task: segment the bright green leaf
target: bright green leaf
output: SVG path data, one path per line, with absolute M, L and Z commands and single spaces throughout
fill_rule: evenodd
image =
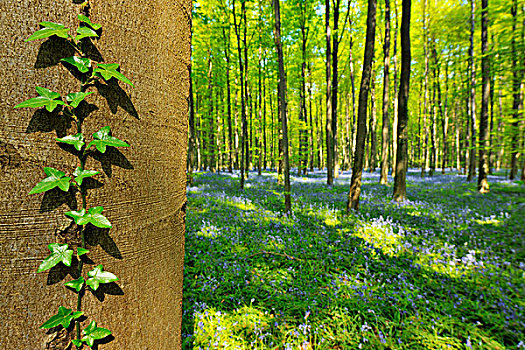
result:
M 60 60 L 68 63 L 74 66 L 82 73 L 87 73 L 89 70 L 91 66 L 91 60 L 88 58 L 83 58 L 76 56 L 66 57 Z
M 111 228 L 112 226 L 108 219 L 100 213 L 104 210 L 102 206 L 97 207 L 91 208 L 86 212 L 85 208 L 80 211 L 70 211 L 65 213 L 65 215 L 72 217 L 77 225 L 84 225 L 90 223 L 97 227 L 104 228 Z
M 73 174 L 75 177 L 75 181 L 79 184 L 77 185 L 82 185 L 82 182 L 84 178 L 92 177 L 93 176 L 99 174 L 99 172 L 98 171 L 90 170 L 83 170 L 79 167 L 77 167 L 77 168 Z
M 76 93 L 71 93 L 66 96 L 66 100 L 71 103 L 70 104 L 73 108 L 77 108 L 78 106 L 85 98 L 86 97 L 95 92 L 78 92 Z
M 55 327 L 59 325 L 61 325 L 65 328 L 69 327 L 71 320 L 74 318 L 72 314 L 71 316 L 72 309 L 68 309 L 62 306 L 60 306 L 58 310 L 58 313 L 53 316 L 40 326 L 41 329 L 47 329 Z M 76 318 L 80 317 L 83 313 L 81 311 L 80 314 Z
M 88 277 L 89 277 L 86 282 L 93 290 L 97 290 L 99 286 L 99 284 L 104 283 L 108 283 L 113 282 L 118 280 L 117 276 L 109 272 L 105 271 L 103 271 L 103 265 L 99 265 L 92 270 L 88 272 Z
M 111 332 L 107 329 L 101 327 L 97 327 L 96 323 L 97 322 L 93 321 L 88 325 L 88 327 L 84 329 L 82 333 L 85 335 L 82 339 L 83 342 L 86 342 L 91 348 L 93 345 L 95 340 L 99 340 L 111 335 Z
M 92 23 L 90 19 L 84 15 L 80 14 L 78 16 L 78 20 L 87 24 L 92 28 L 95 30 L 97 30 L 101 28 L 102 27 L 100 24 Z
M 69 249 L 67 244 L 52 243 L 54 244 L 48 244 L 48 248 L 52 253 L 42 262 L 37 271 L 38 272 L 42 272 L 51 268 L 55 266 L 61 262 L 67 266 L 71 266 L 71 261 L 74 251 Z
M 77 290 L 75 291 L 80 292 L 81 289 L 85 282 L 83 277 L 81 275 L 79 278 L 65 283 L 64 285 L 71 288 Z
M 48 176 L 37 184 L 28 194 L 32 194 L 41 193 L 50 190 L 58 186 L 62 190 L 66 192 L 69 190 L 69 186 L 71 178 L 69 177 L 65 177 L 63 172 L 53 168 L 45 167 L 44 171 Z
M 39 30 L 32 34 L 29 38 L 25 40 L 26 42 L 40 39 L 44 39 L 55 35 L 59 37 L 67 39 L 68 37 L 68 33 L 69 29 L 64 27 L 64 25 L 56 23 L 50 22 L 41 22 L 40 24 L 43 28 Z
M 130 80 L 117 70 L 119 68 L 119 64 L 98 64 L 98 66 L 94 71 L 95 74 L 100 77 L 107 81 L 114 77 L 115 78 L 134 87 Z
M 71 341 L 73 344 L 74 345 L 78 347 L 82 346 L 82 340 L 78 339 L 72 339 Z
M 50 113 L 59 105 L 64 105 L 65 103 L 60 100 L 55 99 L 60 97 L 60 94 L 58 93 L 42 87 L 35 87 L 40 96 L 27 100 L 15 106 L 14 108 L 26 108 L 24 107 L 32 108 L 36 108 L 45 107 Z
M 63 143 L 69 144 L 74 146 L 77 151 L 80 151 L 83 145 L 85 144 L 83 134 L 79 133 L 75 135 L 69 135 L 62 138 L 56 138 L 56 141 Z
M 123 141 L 110 135 L 111 131 L 109 126 L 105 126 L 95 133 L 93 135 L 94 140 L 88 145 L 89 149 L 93 144 L 99 152 L 104 153 L 106 150 L 106 146 L 121 147 L 129 147 L 129 144 Z
M 76 29 L 78 35 L 75 38 L 76 41 L 78 41 L 84 38 L 89 37 L 99 37 L 99 35 L 92 29 L 88 27 L 78 27 L 77 30 Z
M 77 254 L 79 257 L 85 254 L 89 253 L 89 250 L 86 249 L 81 247 L 78 247 L 77 250 Z

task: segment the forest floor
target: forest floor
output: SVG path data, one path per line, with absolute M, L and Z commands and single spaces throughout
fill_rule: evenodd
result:
M 525 348 L 525 186 L 505 180 L 503 176 L 489 176 L 491 192 L 482 196 L 476 192 L 476 183 L 467 183 L 464 176 L 449 174 L 422 178 L 415 169 L 407 175 L 408 201 L 400 204 L 391 201 L 392 185 L 378 185 L 379 173 L 364 174 L 359 215 L 343 216 L 350 177 L 346 172 L 329 188 L 325 182 L 326 173 L 316 172 L 304 177 L 292 176 L 293 215 L 283 215 L 282 187 L 278 186 L 276 173 L 251 174 L 244 191 L 240 191 L 238 174 L 196 173 L 188 194 L 184 288 L 183 349 L 510 349 Z

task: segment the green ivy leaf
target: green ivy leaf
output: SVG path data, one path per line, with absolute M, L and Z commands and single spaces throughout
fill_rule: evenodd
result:
M 119 68 L 119 64 L 113 63 L 115 64 L 103 64 L 99 63 L 97 67 L 94 71 L 95 74 L 100 77 L 107 81 L 111 79 L 113 77 L 130 85 L 134 87 L 130 80 L 117 70 Z
M 68 37 L 68 33 L 69 29 L 64 27 L 64 25 L 56 23 L 50 22 L 41 22 L 40 24 L 43 28 L 39 30 L 32 34 L 29 38 L 24 41 L 27 42 L 40 39 L 48 38 L 55 35 L 59 37 L 67 39 Z
M 71 343 L 77 347 L 83 346 L 82 345 L 82 340 L 78 339 L 73 339 L 72 338 Z
M 75 38 L 76 41 L 78 41 L 84 38 L 89 37 L 99 37 L 99 35 L 92 29 L 88 27 L 82 26 L 84 27 L 78 27 L 76 31 L 78 35 Z
M 70 183 L 71 177 L 65 177 L 65 173 L 56 169 L 49 167 L 45 167 L 44 171 L 48 176 L 37 184 L 28 194 L 32 194 L 41 193 L 50 190 L 58 186 L 62 190 L 66 192 L 69 190 Z
M 83 277 L 81 275 L 78 279 L 67 282 L 64 285 L 71 288 L 77 290 L 75 291 L 80 292 L 81 289 L 85 282 Z
M 92 23 L 90 19 L 84 15 L 80 14 L 78 16 L 78 20 L 89 25 L 89 26 L 95 30 L 99 30 L 102 26 L 100 24 Z
M 89 253 L 89 250 L 86 249 L 81 247 L 78 247 L 77 250 L 77 254 L 79 257 L 85 254 Z
M 75 176 L 75 180 L 81 187 L 83 179 L 86 178 L 91 177 L 100 173 L 99 171 L 89 170 L 83 170 L 79 167 L 78 166 L 73 174 Z
M 80 151 L 83 145 L 85 144 L 83 134 L 79 133 L 75 135 L 69 135 L 62 138 L 56 138 L 56 141 L 67 144 L 73 145 L 77 151 Z
M 91 347 L 93 346 L 95 340 L 99 340 L 111 335 L 111 333 L 108 329 L 102 328 L 97 326 L 95 321 L 92 321 L 88 326 L 88 327 L 84 329 L 82 333 L 85 335 L 81 340 L 86 343 Z
M 63 244 L 54 243 L 48 245 L 48 248 L 52 253 L 42 262 L 37 271 L 38 272 L 42 272 L 47 270 L 55 266 L 61 262 L 67 266 L 71 266 L 71 261 L 73 254 L 73 250 L 68 249 L 68 244 Z
M 60 60 L 68 63 L 74 66 L 82 73 L 87 73 L 89 70 L 91 66 L 91 60 L 88 58 L 83 58 L 76 56 L 66 57 Z
M 59 105 L 64 105 L 65 103 L 61 100 L 57 100 L 61 95 L 58 93 L 42 87 L 35 87 L 40 96 L 27 100 L 15 106 L 14 108 L 26 108 L 24 107 L 35 108 L 46 107 L 47 111 L 51 112 Z
M 71 321 L 80 317 L 84 313 L 81 311 L 77 311 L 72 313 L 72 309 L 68 309 L 62 306 L 59 306 L 58 313 L 53 316 L 40 326 L 41 329 L 47 329 L 55 327 L 61 325 L 65 328 L 69 327 Z
M 106 146 L 121 147 L 129 147 L 129 144 L 121 140 L 110 135 L 111 131 L 109 126 L 105 126 L 95 133 L 93 135 L 94 140 L 87 146 L 88 150 L 93 144 L 99 152 L 104 153 L 106 150 Z
M 65 215 L 72 217 L 77 225 L 84 225 L 90 223 L 97 227 L 104 228 L 111 228 L 112 226 L 108 219 L 100 213 L 104 210 L 102 206 L 101 206 L 91 208 L 86 212 L 85 208 L 80 211 L 70 211 L 65 213 Z
M 92 270 L 88 272 L 88 277 L 86 284 L 96 291 L 101 283 L 103 284 L 113 282 L 118 280 L 117 276 L 112 273 L 103 270 L 103 265 L 99 265 Z
M 89 95 L 95 93 L 93 92 L 77 92 L 75 93 L 71 93 L 66 96 L 66 100 L 71 103 L 70 104 L 73 108 L 77 108 L 80 103 L 81 102 Z

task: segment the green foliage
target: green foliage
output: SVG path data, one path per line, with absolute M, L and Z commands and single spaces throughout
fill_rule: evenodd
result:
M 93 135 L 94 140 L 88 145 L 88 150 L 93 144 L 100 153 L 105 153 L 107 146 L 120 147 L 129 147 L 129 144 L 116 138 L 111 135 L 110 126 L 105 126 L 95 133 Z
M 53 112 L 58 105 L 64 105 L 65 103 L 61 100 L 57 100 L 57 98 L 60 98 L 60 94 L 56 92 L 51 91 L 48 89 L 41 87 L 35 87 L 40 96 L 27 100 L 15 106 L 14 108 L 26 108 L 24 107 L 35 108 L 46 107 L 46 111 Z
M 110 283 L 118 280 L 118 278 L 113 274 L 107 271 L 103 271 L 103 266 L 99 265 L 92 270 L 88 272 L 88 280 L 86 281 L 87 285 L 91 287 L 93 290 L 97 290 L 100 284 Z
M 48 248 L 52 253 L 42 262 L 37 271 L 38 272 L 42 272 L 52 268 L 61 262 L 67 266 L 71 266 L 71 262 L 73 254 L 73 250 L 68 249 L 68 244 L 63 244 L 53 243 L 48 245 Z
M 109 330 L 99 327 L 94 320 L 81 332 L 79 317 L 85 314 L 80 308 L 86 285 L 94 291 L 98 289 L 100 284 L 118 281 L 117 275 L 103 270 L 102 264 L 85 273 L 83 256 L 89 253 L 85 241 L 84 233 L 85 225 L 90 224 L 100 228 L 112 228 L 111 222 L 102 214 L 103 206 L 87 207 L 87 187 L 84 180 L 100 173 L 99 171 L 85 169 L 86 160 L 92 153 L 91 146 L 95 147 L 99 152 L 104 153 L 107 147 L 129 147 L 129 144 L 111 135 L 110 127 L 106 126 L 93 134 L 93 139 L 87 147 L 82 128 L 85 117 L 81 117 L 76 114 L 78 108 L 93 91 L 87 91 L 94 81 L 107 81 L 114 78 L 132 86 L 131 81 L 118 71 L 120 65 L 99 63 L 93 68 L 93 63 L 83 51 L 83 41 L 100 37 L 98 32 L 103 26 L 92 22 L 85 14 L 78 14 L 80 24 L 74 37 L 69 34 L 69 29 L 61 24 L 50 22 L 41 22 L 41 29 L 32 34 L 26 41 L 44 39 L 54 36 L 64 39 L 75 49 L 76 55 L 60 59 L 61 61 L 76 68 L 82 74 L 80 90 L 68 93 L 63 101 L 60 94 L 43 87 L 35 87 L 40 96 L 24 101 L 13 108 L 44 108 L 49 112 L 55 111 L 59 105 L 64 107 L 57 112 L 73 119 L 76 123 L 77 134 L 56 138 L 57 142 L 72 145 L 77 151 L 78 165 L 73 173 L 74 184 L 82 199 L 82 207 L 77 210 L 67 211 L 65 215 L 71 217 L 78 226 L 78 240 L 80 244 L 70 248 L 69 244 L 52 243 L 47 246 L 51 252 L 39 266 L 38 272 L 46 271 L 62 263 L 66 266 L 71 267 L 75 247 L 78 259 L 78 278 L 64 283 L 64 286 L 76 292 L 78 310 L 74 311 L 60 306 L 57 313 L 46 321 L 40 328 L 45 329 L 61 326 L 67 329 L 72 321 L 76 323 L 77 338 L 70 342 L 79 349 L 86 345 L 93 348 L 95 341 L 111 335 Z M 70 190 L 71 178 L 61 171 L 50 167 L 43 167 L 47 177 L 35 185 L 29 194 L 46 192 L 57 187 L 66 192 Z
M 45 192 L 54 188 L 58 187 L 63 191 L 67 192 L 69 189 L 71 177 L 66 177 L 64 172 L 58 170 L 50 167 L 45 167 L 44 171 L 48 177 L 47 177 L 36 185 L 28 194 L 33 194 Z
M 69 327 L 71 321 L 78 319 L 79 317 L 83 315 L 83 312 L 79 311 L 72 312 L 72 309 L 68 309 L 62 306 L 60 306 L 57 314 L 53 316 L 40 326 L 41 329 L 47 329 L 55 327 L 61 325 L 65 328 Z
M 84 338 L 83 336 L 81 340 L 86 343 L 91 347 L 93 346 L 95 340 L 99 340 L 111 335 L 110 331 L 104 328 L 98 327 L 95 321 L 92 321 L 88 326 L 88 327 L 83 330 Z

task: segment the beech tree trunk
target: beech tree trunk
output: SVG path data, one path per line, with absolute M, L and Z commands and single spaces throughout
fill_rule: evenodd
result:
M 390 55 L 389 57 L 390 49 L 390 0 L 385 0 L 385 39 L 383 48 L 384 56 L 384 66 L 383 89 L 382 124 L 382 142 L 381 165 L 381 169 L 380 184 L 388 184 L 388 173 L 389 165 L 388 167 L 389 139 L 389 98 L 389 75 Z
M 406 175 L 408 164 L 408 156 L 407 152 L 408 140 L 408 104 L 410 76 L 411 53 L 410 42 L 410 32 L 411 0 L 403 0 L 402 5 L 401 43 L 401 74 L 399 94 L 399 107 L 398 140 L 396 171 L 393 196 L 395 201 L 404 201 L 406 198 Z
M 471 27 L 470 38 L 469 61 L 471 79 L 470 92 L 470 113 L 469 117 L 470 121 L 470 145 L 469 166 L 468 170 L 467 181 L 471 181 L 476 175 L 476 127 L 476 111 L 475 92 L 476 76 L 474 58 L 474 42 L 475 20 L 475 0 L 471 0 Z
M 488 0 L 482 0 L 481 42 L 482 54 L 482 99 L 479 138 L 480 145 L 479 156 L 478 192 L 485 193 L 489 191 L 489 185 L 487 177 L 488 173 L 488 164 L 487 153 L 489 134 L 489 129 L 488 120 L 489 122 L 488 110 L 490 87 L 490 74 L 488 50 Z
M 334 155 L 332 151 L 334 139 L 332 117 L 332 100 L 331 71 L 331 39 L 330 16 L 330 0 L 325 0 L 325 15 L 326 37 L 326 80 L 327 84 L 326 91 L 326 148 L 327 180 L 327 184 L 331 186 L 333 183 L 333 159 Z
M 134 83 L 135 89 L 126 85 L 100 84 L 98 89 L 104 93 L 90 95 L 86 100 L 95 108 L 84 121 L 84 135 L 89 135 L 109 124 L 114 135 L 130 144 L 130 148 L 109 149 L 95 158 L 88 158 L 86 167 L 102 171 L 95 178 L 101 186 L 89 191 L 88 206 L 104 205 L 104 213 L 114 226 L 111 230 L 92 230 L 86 239 L 91 260 L 117 275 L 120 279 L 108 288 L 99 287 L 101 301 L 87 292 L 81 303 L 87 319 L 82 324 L 84 329 L 91 320 L 113 332 L 114 339 L 99 347 L 105 349 L 181 349 L 182 290 L 183 272 L 186 168 L 189 96 L 191 0 L 121 0 L 123 1 L 91 1 L 90 18 L 104 27 L 101 37 L 93 42 L 100 53 L 96 58 L 99 62 L 118 62 L 124 74 Z M 80 196 L 52 191 L 45 194 L 27 195 L 32 187 L 44 178 L 43 166 L 51 166 L 70 174 L 75 170 L 77 157 L 56 146 L 55 138 L 76 133 L 76 126 L 61 115 L 35 109 L 12 109 L 16 104 L 35 96 L 35 86 L 44 86 L 65 95 L 81 85 L 58 61 L 73 54 L 70 47 L 56 38 L 24 42 L 38 28 L 38 23 L 45 20 L 64 24 L 68 28 L 77 28 L 80 7 L 72 1 L 47 0 L 43 1 L 0 1 L 0 11 L 10 18 L 24 20 L 0 21 L 0 111 L 2 118 L 0 125 L 0 266 L 0 349 L 66 349 L 71 334 L 61 331 L 49 334 L 38 327 L 57 312 L 59 306 L 76 309 L 77 296 L 63 286 L 76 271 L 62 265 L 43 273 L 36 273 L 38 266 L 49 253 L 47 245 L 51 243 L 66 243 L 76 247 L 76 229 L 64 212 L 80 209 Z M 178 48 L 175 56 L 169 46 Z M 88 89 L 97 92 L 97 86 Z
M 516 42 L 517 32 L 516 28 L 517 22 L 517 13 L 518 9 L 517 0 L 513 0 L 511 11 L 513 19 L 513 29 L 511 45 L 512 55 L 513 86 L 513 119 L 514 121 L 511 125 L 512 129 L 511 144 L 511 159 L 510 180 L 514 180 L 518 174 L 518 165 L 519 143 L 519 119 L 520 97 L 521 73 L 518 67 L 518 55 L 516 47 Z
M 284 176 L 285 212 L 290 213 L 291 211 L 291 198 L 290 175 L 290 171 L 288 149 L 287 115 L 286 84 L 286 77 L 284 67 L 284 60 L 281 39 L 280 6 L 280 0 L 273 0 L 275 25 L 274 30 L 274 37 L 278 59 L 279 71 L 279 83 L 278 87 L 279 99 L 279 111 L 281 118 L 281 125 L 283 138 L 282 139 L 283 146 Z
M 373 62 L 376 22 L 377 0 L 368 0 L 367 19 L 367 27 L 362 76 L 359 96 L 358 117 L 357 125 L 356 148 L 354 158 L 350 188 L 348 196 L 346 212 L 349 213 L 351 209 L 358 211 L 359 207 L 359 199 L 361 188 L 364 154 L 366 135 L 366 123 L 368 95 L 370 87 L 370 81 L 372 73 L 372 66 Z

